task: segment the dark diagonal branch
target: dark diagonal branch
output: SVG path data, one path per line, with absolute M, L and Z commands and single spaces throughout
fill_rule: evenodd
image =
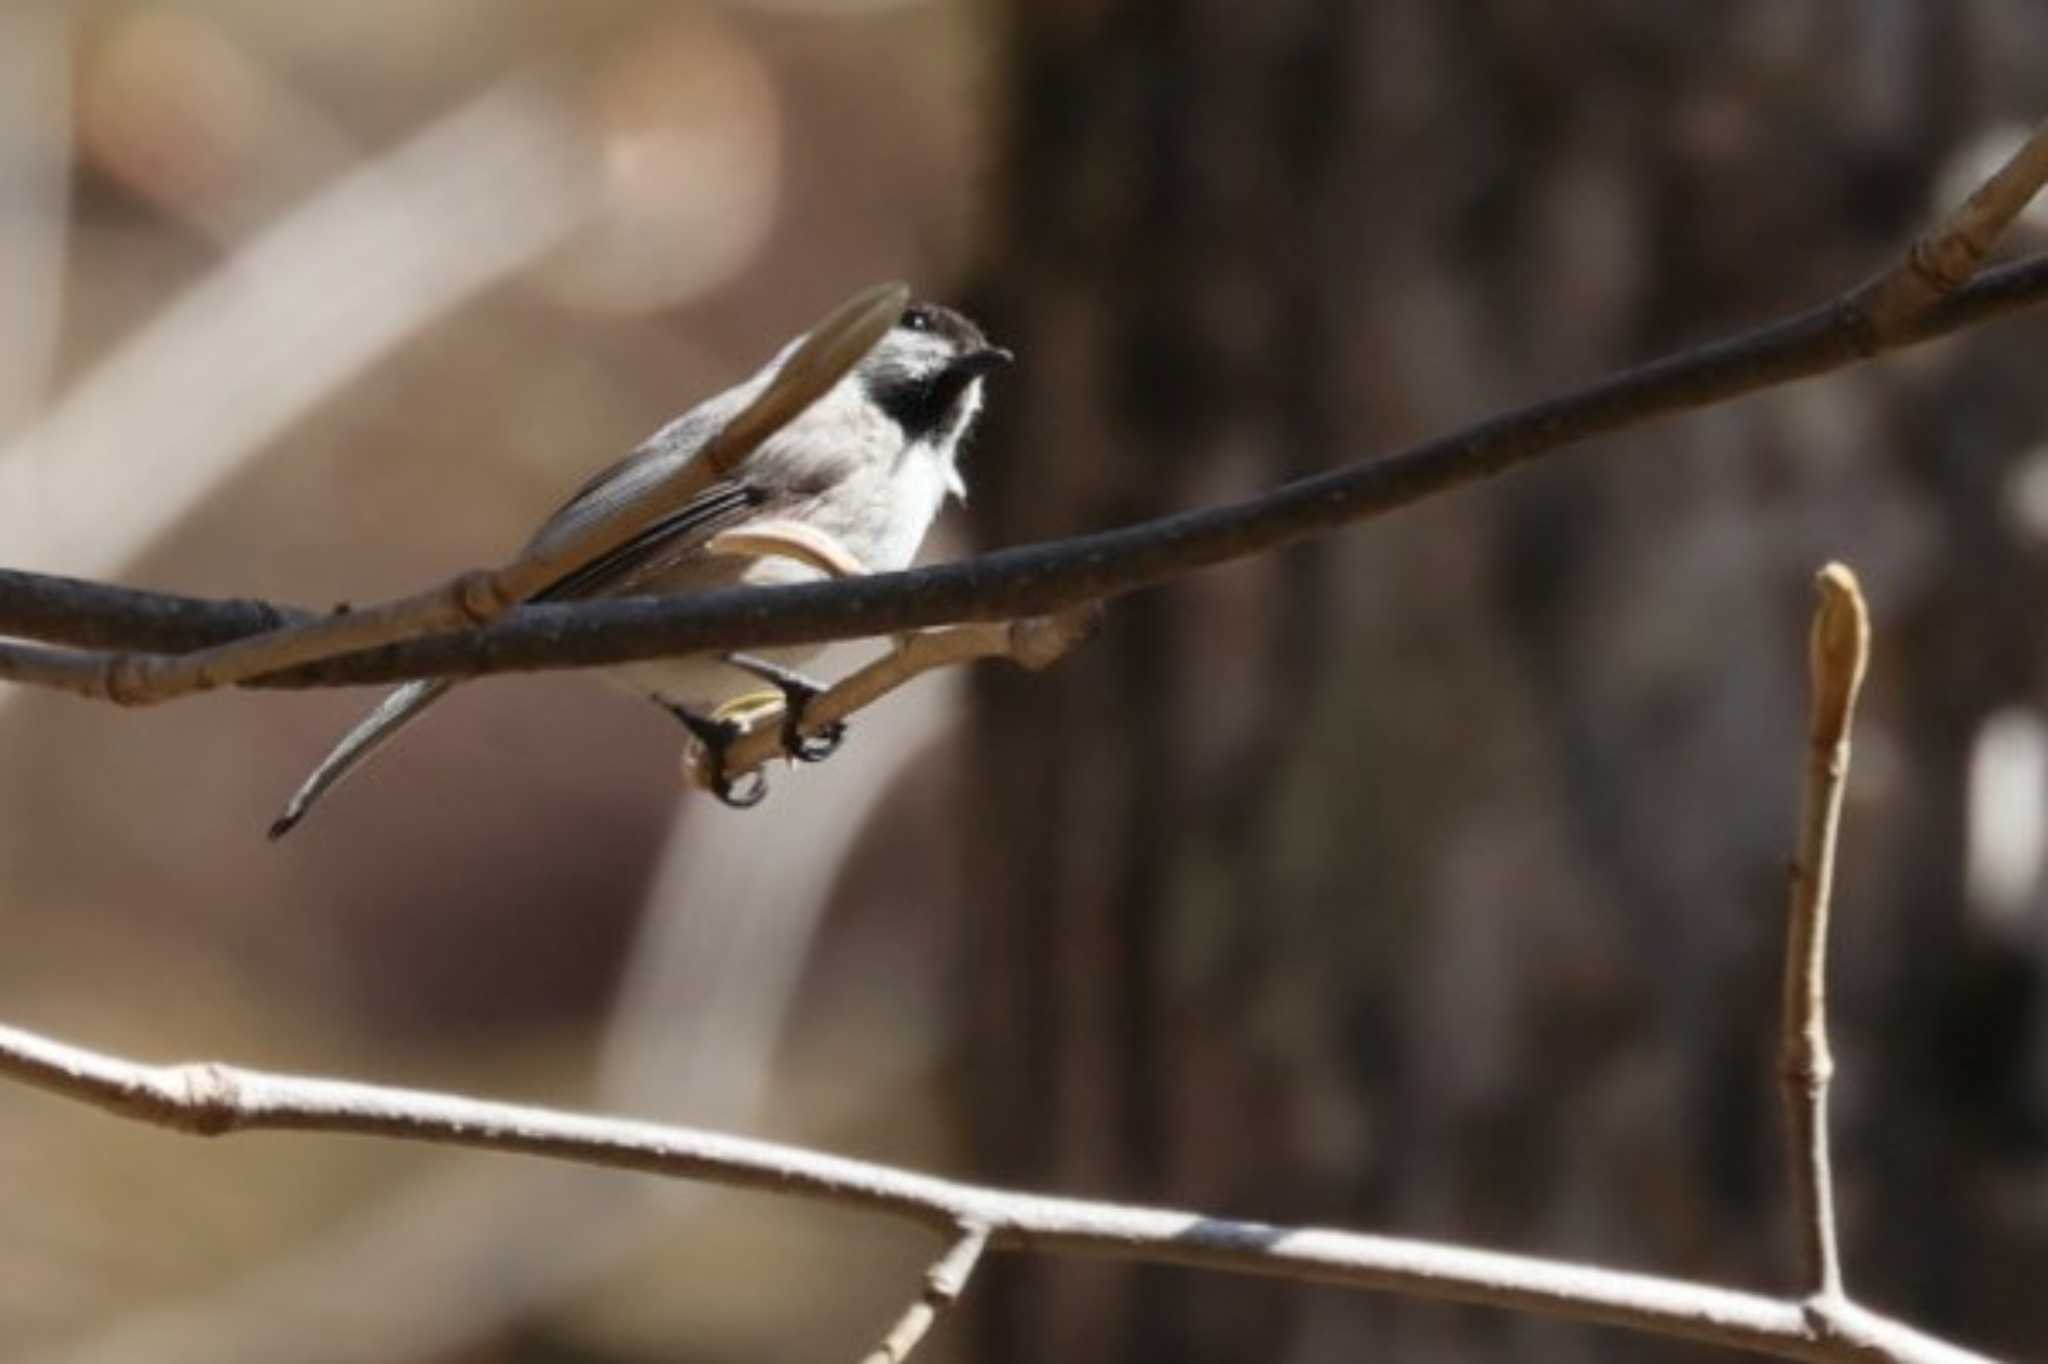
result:
M 856 638 L 949 624 L 1046 615 L 1331 532 L 1496 474 L 1589 438 L 1813 376 L 2048 300 L 2048 256 L 1970 277 L 2001 231 L 2048 178 L 2048 130 L 2038 130 L 1954 215 L 1916 240 L 1895 267 L 1811 311 L 1675 355 L 1383 458 L 1358 462 L 1240 502 L 901 574 L 665 600 L 512 607 L 481 630 L 421 639 L 423 621 L 490 620 L 509 598 L 494 575 L 465 575 L 415 600 L 421 613 L 407 617 L 404 603 L 372 609 L 383 633 L 328 616 L 314 634 L 275 629 L 247 648 L 218 642 L 225 631 L 253 624 L 246 601 L 217 608 L 180 598 L 152 608 L 65 580 L 18 573 L 0 577 L 0 634 L 163 651 L 166 621 L 176 619 L 194 632 L 186 648 L 224 650 L 227 656 L 97 653 L 55 667 L 48 655 L 0 644 L 0 678 L 61 687 L 112 700 L 151 701 L 226 682 L 319 686 L 600 665 L 667 655 Z M 834 315 L 844 333 L 857 337 L 881 315 L 873 290 Z M 53 625 L 75 611 L 97 619 Z M 366 650 L 365 641 L 403 639 Z
M 202 648 L 300 623 L 318 613 L 259 600 L 195 598 L 52 575 L 42 575 L 0 568 L 0 634 L 93 650 L 132 649 L 173 652 Z
M 1175 515 L 1099 534 L 996 552 L 965 561 L 847 581 L 722 591 L 692 597 L 516 607 L 481 631 L 407 641 L 253 680 L 257 686 L 327 686 L 591 666 L 698 651 L 856 638 L 959 622 L 1014 619 L 1127 593 L 1195 570 L 1299 542 L 1518 466 L 1587 438 L 1826 372 L 1883 352 L 1955 332 L 2048 300 L 2048 256 L 1989 271 L 1891 332 L 1880 332 L 1844 301 L 1670 357 L 1406 450 L 1299 481 L 1242 502 Z M 107 588 L 54 576 L 0 572 L 0 634 L 137 648 L 201 647 L 300 614 L 293 608 L 246 601 L 216 602 Z M 0 677 L 22 677 L 0 650 Z

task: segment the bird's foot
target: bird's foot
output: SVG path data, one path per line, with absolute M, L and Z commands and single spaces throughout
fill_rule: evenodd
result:
M 820 762 L 832 755 L 844 740 L 847 727 L 843 721 L 834 721 L 820 728 L 816 734 L 805 734 L 803 727 L 804 715 L 811 702 L 825 690 L 823 686 L 793 669 L 751 655 L 733 654 L 727 656 L 727 663 L 767 682 L 780 692 L 782 701 L 781 742 L 786 755 L 793 760 L 806 763 Z
M 748 730 L 744 724 L 722 713 L 707 717 L 697 715 L 680 706 L 663 703 L 666 710 L 682 723 L 703 752 L 704 784 L 720 802 L 731 808 L 742 809 L 757 805 L 766 797 L 768 788 L 765 775 L 757 768 L 735 778 L 727 770 L 727 755 L 731 745 Z

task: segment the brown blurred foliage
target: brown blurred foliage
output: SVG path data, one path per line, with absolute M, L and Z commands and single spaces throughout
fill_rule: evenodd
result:
M 977 673 L 970 691 L 929 686 L 862 720 L 831 766 L 783 775 L 762 812 L 733 818 L 679 795 L 672 728 L 649 710 L 574 677 L 469 688 L 275 850 L 260 835 L 277 802 L 367 698 L 231 694 L 135 714 L 44 695 L 0 696 L 0 970 L 8 1021 L 155 1058 L 202 1055 L 724 1124 L 1032 1187 L 1440 1237 L 1748 1285 L 1778 1285 L 1789 1263 L 1768 1038 L 1800 756 L 1802 633 L 1819 562 L 1853 562 L 1878 613 L 1835 919 L 1837 1155 L 1850 1282 L 1874 1304 L 1971 1343 L 2023 1354 L 2048 1335 L 2048 1051 L 2043 1051 L 2043 406 L 2027 320 L 1619 438 L 1336 539 L 1118 603 L 1098 639 L 1050 674 Z M 1738 0 L 1712 5 L 1175 0 L 993 6 L 903 1 L 23 4 L 0 16 L 0 462 L 42 461 L 0 515 L 10 565 L 316 603 L 384 596 L 504 554 L 567 488 L 865 282 L 899 275 L 970 306 L 1016 351 L 941 553 L 1078 532 L 1226 497 L 1404 442 L 1809 302 L 1876 269 L 2005 134 L 2048 111 L 2048 17 L 2023 0 Z M 912 1290 L 925 1245 L 865 1219 L 471 1157 L 291 1138 L 185 1143 L 19 1093 L 0 1104 L 0 1358 L 550 1360 L 852 1355 Z M 1616 1334 L 1313 1289 L 996 1259 L 930 1359 L 1556 1358 L 1679 1352 Z M 413 256 L 474 266 L 474 285 L 439 297 Z

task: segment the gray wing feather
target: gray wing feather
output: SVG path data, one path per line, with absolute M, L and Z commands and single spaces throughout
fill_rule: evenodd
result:
M 671 471 L 696 458 L 709 438 L 752 398 L 769 379 L 773 366 L 747 382 L 705 401 L 655 433 L 635 451 L 588 480 L 532 537 L 528 548 L 541 548 L 633 499 Z M 568 600 L 626 589 L 679 559 L 717 530 L 737 520 L 763 499 L 757 491 L 731 481 L 716 484 L 630 541 L 544 589 L 536 598 Z M 322 797 L 400 729 L 454 687 L 453 678 L 408 683 L 389 694 L 375 710 L 346 735 L 298 789 L 268 832 L 273 841 L 293 829 Z
M 679 562 L 720 528 L 735 523 L 765 499 L 761 493 L 743 484 L 729 482 L 715 485 L 676 511 L 650 525 L 633 538 L 566 575 L 535 595 L 535 600 L 573 600 L 587 598 L 630 587 Z
M 412 682 L 394 690 L 336 746 L 290 798 L 281 816 L 269 827 L 268 836 L 273 840 L 281 838 L 300 822 L 316 802 L 402 727 L 449 691 L 454 681 L 443 678 Z
M 694 460 L 713 434 L 724 426 L 766 380 L 758 375 L 755 380 L 710 398 L 655 432 L 630 454 L 592 476 L 532 535 L 528 548 L 543 548 L 559 537 L 629 502 L 670 472 Z
M 538 599 L 569 600 L 599 595 L 676 561 L 715 530 L 743 516 L 759 499 L 741 484 L 719 484 L 607 554 L 569 574 L 536 595 Z M 274 840 L 289 832 L 308 814 L 315 803 L 401 728 L 453 688 L 452 678 L 411 683 L 394 690 L 335 747 L 292 796 L 281 815 L 270 826 L 269 837 Z M 544 532 L 564 522 L 564 514 L 559 514 Z

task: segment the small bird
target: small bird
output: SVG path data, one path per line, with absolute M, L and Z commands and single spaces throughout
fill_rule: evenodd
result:
M 714 555 L 705 549 L 713 536 L 771 522 L 797 523 L 828 536 L 872 572 L 908 567 L 947 494 L 966 496 L 957 458 L 983 407 L 982 378 L 1014 359 L 964 316 L 945 306 L 913 301 L 871 350 L 830 390 L 754 449 L 728 475 L 637 536 L 543 589 L 531 599 L 554 601 L 620 596 L 685 594 L 734 585 L 767 585 L 816 580 L 824 571 L 791 558 Z M 797 731 L 803 706 L 820 688 L 796 670 L 823 646 L 793 646 L 754 654 L 694 655 L 616 665 L 606 675 L 670 711 L 712 753 L 713 790 L 727 805 L 755 805 L 766 792 L 759 776 L 743 787 L 726 779 L 720 757 L 743 727 L 731 717 L 759 698 L 781 705 L 785 748 L 792 758 L 817 762 L 838 745 L 838 729 L 808 740 Z M 762 392 L 805 338 L 799 335 L 753 377 L 695 406 L 590 480 L 538 529 L 528 547 L 545 551 L 699 457 L 710 439 Z M 433 679 L 401 685 L 343 739 L 297 790 L 268 832 L 276 840 L 302 821 L 315 802 L 403 726 L 452 689 L 453 679 Z

